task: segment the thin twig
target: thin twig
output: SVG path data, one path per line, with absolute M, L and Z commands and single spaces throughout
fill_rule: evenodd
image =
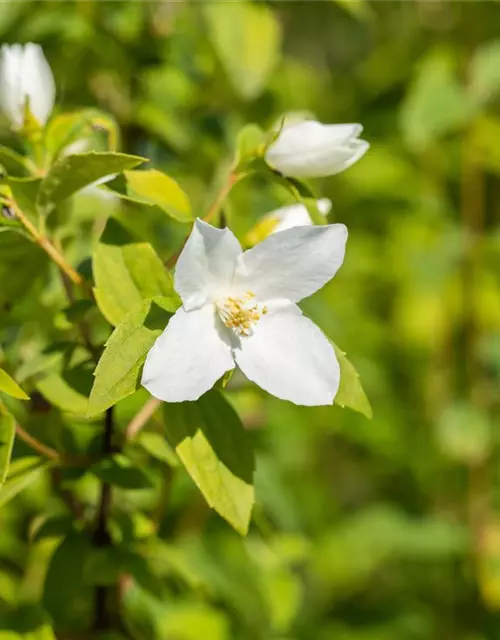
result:
M 16 433 L 18 437 L 22 440 L 31 448 L 41 455 L 51 460 L 60 461 L 61 457 L 59 453 L 50 447 L 44 444 L 31 435 L 26 431 L 18 424 L 16 422 Z
M 161 401 L 153 397 L 152 396 L 128 424 L 125 430 L 125 441 L 129 441 L 135 438 L 139 432 L 151 418 L 161 404 Z
M 66 261 L 64 257 L 50 241 L 48 238 L 42 235 L 20 208 L 14 200 L 10 200 L 9 205 L 14 211 L 17 218 L 25 228 L 31 235 L 34 240 L 49 256 L 57 265 L 70 279 L 73 283 L 79 286 L 85 286 L 85 281 L 81 275 L 70 265 Z

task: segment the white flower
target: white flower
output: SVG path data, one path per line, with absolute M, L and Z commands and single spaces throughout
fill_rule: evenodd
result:
M 0 54 L 0 108 L 13 125 L 21 127 L 24 121 L 24 111 L 26 102 L 28 99 L 30 111 L 41 125 L 45 124 L 53 108 L 55 99 L 55 85 L 53 76 L 49 65 L 40 46 L 32 43 L 24 45 L 16 44 L 9 46 L 3 44 Z
M 343 262 L 348 229 L 343 224 L 297 227 L 273 235 L 244 253 L 230 229 L 219 230 L 198 219 L 178 261 L 175 273 L 175 288 L 184 303 L 175 314 L 148 354 L 141 382 L 152 395 L 168 403 L 195 400 L 210 389 L 218 379 L 237 365 L 248 378 L 273 395 L 303 405 L 332 404 L 339 385 L 340 371 L 333 347 L 318 327 L 303 315 L 296 303 L 318 290 L 333 277 Z
M 267 214 L 263 217 L 261 222 L 265 224 L 270 223 L 274 225 L 270 233 L 275 233 L 299 226 L 307 226 L 313 224 L 309 213 L 305 205 L 297 203 L 291 205 L 282 207 Z M 330 212 L 332 205 L 331 201 L 327 198 L 323 198 L 316 201 L 318 212 L 325 216 Z
M 358 137 L 361 133 L 363 128 L 360 124 L 325 125 L 315 121 L 309 120 L 296 123 L 285 124 L 278 137 L 268 148 L 265 155 L 266 162 L 272 167 L 287 176 L 302 178 L 323 177 L 337 174 L 348 168 L 363 156 L 369 148 L 369 144 Z

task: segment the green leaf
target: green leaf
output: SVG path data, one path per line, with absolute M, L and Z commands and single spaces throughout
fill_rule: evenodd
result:
M 118 325 L 127 313 L 139 307 L 143 301 L 158 296 L 169 299 L 173 310 L 179 306 L 180 301 L 173 288 L 173 279 L 149 243 L 136 241 L 116 220 L 110 219 L 95 249 L 93 259 L 93 271 L 96 288 L 94 292 L 99 309 L 111 324 Z
M 197 485 L 210 506 L 232 525 L 239 533 L 246 535 L 254 502 L 253 472 L 254 468 L 254 457 L 251 440 L 234 409 L 218 391 L 211 391 L 195 402 L 188 402 L 165 405 L 165 418 L 169 439 L 191 477 Z
M 500 40 L 487 43 L 478 48 L 473 57 L 470 64 L 469 75 L 471 79 L 468 89 L 470 95 L 476 104 L 480 106 L 497 97 L 500 91 Z
M 471 103 L 465 90 L 460 84 L 457 78 L 453 56 L 447 51 L 437 49 L 428 54 L 421 64 L 402 109 L 402 122 L 403 132 L 409 144 L 418 150 L 422 150 L 426 148 L 434 141 L 448 133 L 458 130 L 468 122 L 472 112 Z
M 155 206 L 180 222 L 191 222 L 193 218 L 189 199 L 177 182 L 167 175 L 155 169 L 145 170 L 125 171 L 123 176 L 106 185 L 114 194 L 126 200 L 150 206 Z
M 140 383 L 141 370 L 147 354 L 157 338 L 165 328 L 171 315 L 176 309 L 170 298 L 156 298 L 152 300 L 144 301 L 141 307 L 125 316 L 108 340 L 103 354 L 94 373 L 95 381 L 90 396 L 87 412 L 90 416 L 100 413 L 136 391 Z
M 69 413 L 82 415 L 86 414 L 88 402 L 88 398 L 92 385 L 93 379 L 91 369 L 88 364 L 82 364 L 71 368 L 66 369 L 60 373 L 55 372 L 51 373 L 37 382 L 36 386 L 38 390 L 50 403 L 64 411 Z
M 233 86 L 244 99 L 255 99 L 263 90 L 269 76 L 279 60 L 281 41 L 281 31 L 280 26 L 272 10 L 264 5 L 242 0 L 238 2 L 207 2 L 202 6 L 208 25 L 209 36 L 216 52 Z
M 109 458 L 104 459 L 93 465 L 89 470 L 103 482 L 125 489 L 140 489 L 151 488 L 152 483 L 149 477 L 143 470 L 136 466 L 123 454 L 117 454 Z
M 0 166 L 3 167 L 9 176 L 25 176 L 27 172 L 26 167 L 26 162 L 24 157 L 7 147 L 0 146 Z
M 178 458 L 164 437 L 159 433 L 145 431 L 143 430 L 134 442 L 140 446 L 152 456 L 152 457 L 165 463 L 172 467 L 179 467 L 179 462 Z
M 332 343 L 340 366 L 340 385 L 334 401 L 339 406 L 343 408 L 347 407 L 364 415 L 370 419 L 373 417 L 373 410 L 361 384 L 358 373 L 346 356 L 336 345 Z
M 54 164 L 42 182 L 38 196 L 38 208 L 42 214 L 47 215 L 54 209 L 56 205 L 81 189 L 106 176 L 126 170 L 147 161 L 145 158 L 114 152 L 90 152 L 81 154 L 70 155 L 62 158 Z
M 15 437 L 16 425 L 14 417 L 3 409 L 0 404 L 0 487 L 2 486 L 6 479 L 9 467 L 12 450 Z
M 367 0 L 333 0 L 333 2 L 344 9 L 348 13 L 355 18 L 361 21 L 366 21 L 374 17 L 373 6 L 372 8 Z
M 6 481 L 0 489 L 0 507 L 4 506 L 9 501 L 37 480 L 45 470 L 49 468 L 50 463 L 31 457 L 11 464 Z
M 91 551 L 90 538 L 86 532 L 71 532 L 62 542 L 56 550 L 51 559 L 46 576 L 43 594 L 43 605 L 52 618 L 57 627 L 64 629 L 90 623 L 90 618 L 92 611 L 92 589 L 84 582 L 84 572 L 85 562 Z
M 253 123 L 251 123 L 246 125 L 239 131 L 237 139 L 237 164 L 240 166 L 251 160 L 256 156 L 260 154 L 261 147 L 265 144 L 266 135 L 262 128 Z
M 3 392 L 12 397 L 17 399 L 24 400 L 29 400 L 29 397 L 9 375 L 2 369 L 0 369 L 0 392 Z

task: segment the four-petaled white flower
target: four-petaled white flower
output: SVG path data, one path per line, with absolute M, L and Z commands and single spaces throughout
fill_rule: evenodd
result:
M 198 219 L 178 261 L 175 273 L 175 288 L 182 300 L 182 304 L 148 354 L 141 382 L 152 395 L 168 403 L 195 400 L 210 389 L 218 379 L 237 365 L 248 378 L 273 395 L 303 405 L 319 405 L 332 404 L 339 385 L 340 371 L 333 347 L 319 328 L 303 315 L 296 303 L 318 290 L 333 277 L 343 262 L 347 233 L 343 224 L 297 227 L 272 235 L 245 253 L 230 229 L 219 230 Z
M 25 105 L 28 100 L 30 111 L 40 124 L 44 126 L 52 111 L 55 99 L 55 84 L 51 69 L 43 53 L 42 48 L 37 44 L 29 43 L 25 45 L 16 44 L 2 46 L 0 56 L 0 108 L 12 124 L 17 127 L 22 127 L 24 121 Z
M 293 122 L 285 125 L 274 142 L 270 145 L 265 154 L 265 160 L 272 167 L 287 176 L 299 178 L 307 178 L 331 176 L 343 171 L 352 165 L 364 155 L 369 147 L 369 143 L 358 138 L 364 128 L 359 124 L 351 124 L 327 125 L 311 120 L 299 122 Z
M 268 213 L 263 217 L 261 222 L 265 225 L 275 223 L 270 233 L 275 233 L 299 226 L 309 226 L 313 224 L 309 213 L 306 206 L 300 203 L 295 203 L 272 211 Z M 325 216 L 330 212 L 332 205 L 331 201 L 327 198 L 320 198 L 316 203 L 319 213 Z

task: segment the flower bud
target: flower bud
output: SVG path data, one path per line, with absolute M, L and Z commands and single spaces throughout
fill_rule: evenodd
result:
M 17 44 L 11 45 L 3 45 L 0 54 L 0 108 L 11 123 L 13 125 L 19 128 L 23 126 L 25 118 L 25 110 L 27 103 L 31 113 L 40 125 L 44 126 L 54 106 L 55 96 L 55 85 L 53 76 L 49 65 L 40 46 L 32 43 L 24 45 Z

